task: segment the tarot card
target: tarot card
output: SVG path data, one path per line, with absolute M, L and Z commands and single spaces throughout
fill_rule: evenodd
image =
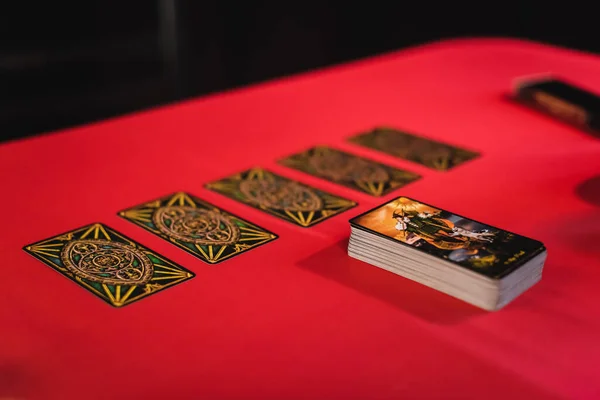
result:
M 302 227 L 309 227 L 358 205 L 355 202 L 317 189 L 297 182 L 260 168 L 254 168 L 208 184 L 207 188 L 244 203 Z
M 361 157 L 326 146 L 317 146 L 303 152 L 290 156 L 279 161 L 282 165 L 299 170 L 317 177 L 375 196 L 383 196 L 394 190 L 414 181 L 420 178 L 418 174 L 395 168 Z
M 441 171 L 446 171 L 475 158 L 480 155 L 473 151 L 460 148 L 390 128 L 380 127 L 369 132 L 360 134 L 349 139 L 350 142 L 376 150 L 380 151 L 399 158 L 418 163 L 430 168 Z
M 248 221 L 215 206 L 188 193 L 178 192 L 119 212 L 120 216 L 167 240 L 208 263 L 214 264 L 230 258 L 277 239 L 276 235 Z
M 544 246 L 541 242 L 531 239 L 463 217 L 406 197 L 400 197 L 353 218 L 350 222 L 353 227 L 371 232 L 451 262 L 494 279 L 503 277 L 545 250 Z
M 66 277 L 115 307 L 121 307 L 192 278 L 193 273 L 123 235 L 100 223 L 96 223 L 24 247 L 25 251 Z

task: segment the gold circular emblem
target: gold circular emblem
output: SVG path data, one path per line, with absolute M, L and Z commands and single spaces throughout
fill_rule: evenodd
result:
M 262 207 L 279 210 L 298 211 L 302 212 L 309 211 L 316 211 L 322 209 L 322 200 L 311 189 L 294 182 L 288 181 L 282 182 L 263 180 L 245 180 L 240 183 L 240 191 L 253 203 Z
M 153 215 L 153 221 L 160 231 L 169 236 L 185 242 L 208 245 L 226 245 L 235 243 L 240 238 L 240 228 L 227 216 L 212 210 L 200 209 L 194 207 L 180 206 L 168 206 L 159 208 Z
M 335 181 L 350 182 L 356 181 L 373 182 L 385 182 L 389 180 L 389 176 L 386 170 L 379 165 L 353 156 L 349 156 L 343 153 L 332 152 L 325 154 L 315 154 L 309 159 L 309 163 L 319 175 L 326 177 Z
M 142 285 L 148 282 L 153 274 L 153 264 L 147 255 L 132 246 L 118 242 L 94 239 L 88 240 L 77 240 L 69 242 L 63 249 L 61 253 L 61 259 L 66 268 L 77 276 L 92 281 L 112 285 Z

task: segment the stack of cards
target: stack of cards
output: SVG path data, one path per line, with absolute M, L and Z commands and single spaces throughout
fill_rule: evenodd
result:
M 350 221 L 352 230 L 348 250 L 350 256 L 420 283 L 486 310 L 496 310 L 500 309 L 540 280 L 547 250 L 540 242 L 474 221 L 405 197 L 400 197 L 356 217 Z
M 550 77 L 537 77 L 539 78 L 519 79 L 516 83 L 513 95 L 516 100 L 541 111 L 594 134 L 600 137 L 600 96 L 585 89 L 568 82 Z

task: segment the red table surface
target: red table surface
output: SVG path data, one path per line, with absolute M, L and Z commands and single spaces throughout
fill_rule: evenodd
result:
M 600 140 L 505 99 L 513 77 L 550 71 L 600 93 L 600 57 L 522 41 L 481 39 L 443 42 L 190 101 L 0 146 L 0 180 L 2 191 L 0 346 L 0 398 L 33 399 L 108 398 L 299 399 L 490 398 L 595 398 L 600 392 L 600 210 L 599 206 Z M 397 195 L 405 195 L 545 242 L 549 254 L 542 281 L 500 312 L 490 313 L 346 256 L 350 218 Z M 94 222 L 102 222 L 197 273 L 196 278 L 117 310 L 22 251 L 22 246 Z M 217 265 L 209 265 L 116 215 L 117 211 L 178 190 L 189 192 L 277 233 L 281 238 Z M 281 174 L 358 201 L 361 205 L 311 228 L 301 228 L 205 189 L 205 183 L 254 166 L 263 166 Z M 327 144 L 422 174 L 422 179 L 379 199 L 277 165 L 274 160 L 317 144 Z M 482 152 L 482 157 L 447 172 L 439 172 L 350 144 L 344 139 L 378 125 L 390 125 Z

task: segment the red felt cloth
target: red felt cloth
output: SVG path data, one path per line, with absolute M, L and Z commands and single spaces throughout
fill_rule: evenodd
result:
M 121 398 L 306 399 L 485 398 L 593 398 L 600 389 L 600 140 L 505 99 L 513 77 L 549 71 L 600 93 L 600 57 L 522 41 L 481 39 L 443 42 L 156 109 L 70 130 L 0 145 L 0 171 L 2 222 L 0 233 L 0 396 L 22 399 Z M 488 313 L 423 286 L 347 257 L 345 248 L 349 232 L 348 218 L 401 194 L 543 241 L 549 253 L 542 281 L 500 312 Z M 102 222 L 196 272 L 197 278 L 117 310 L 25 253 L 21 246 L 94 222 Z M 188 191 L 279 234 L 280 239 L 217 265 L 209 265 L 116 215 L 117 211 L 178 190 Z M 257 165 L 358 201 L 361 205 L 307 230 L 202 188 L 204 183 Z M 275 164 L 276 159 L 317 144 L 327 144 L 422 174 L 424 178 L 379 200 Z M 347 143 L 346 137 L 378 125 L 393 126 L 482 152 L 482 157 L 447 172 L 439 172 Z

